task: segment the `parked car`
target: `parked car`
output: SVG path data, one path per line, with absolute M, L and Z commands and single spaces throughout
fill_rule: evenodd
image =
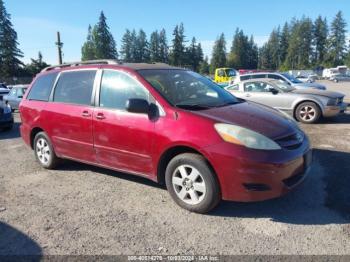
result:
M 329 80 L 335 82 L 335 83 L 342 82 L 346 82 L 350 81 L 350 75 L 337 73 L 336 74 L 332 74 Z
M 304 83 L 313 83 L 314 81 L 314 79 L 308 76 L 300 75 L 295 77 L 297 78 L 295 79 L 297 79 Z
M 284 111 L 292 116 L 297 120 L 304 123 L 314 123 L 318 121 L 320 117 L 332 117 L 345 112 L 347 104 L 343 103 L 344 94 L 324 90 L 310 89 L 297 89 L 277 80 L 274 80 L 262 78 L 263 79 L 256 79 L 248 80 L 226 87 L 226 89 L 237 97 L 269 106 Z
M 237 75 L 237 71 L 235 69 L 231 68 L 218 68 L 215 70 L 214 81 L 218 84 L 222 84 L 227 85 L 231 82 L 229 81 L 233 81 Z
M 3 100 L 7 102 L 9 102 L 8 103 L 12 109 L 12 111 L 19 109 L 19 105 L 28 87 L 28 85 L 15 85 L 17 86 L 13 86 L 9 93 L 3 97 Z
M 234 82 L 230 84 L 232 84 L 251 79 L 264 78 L 273 79 L 277 80 L 282 81 L 293 87 L 297 89 L 302 89 L 311 88 L 315 89 L 326 90 L 326 88 L 324 85 L 316 83 L 304 83 L 291 75 L 287 73 L 255 73 L 253 74 L 247 74 L 238 76 Z
M 8 130 L 12 129 L 14 122 L 13 115 L 12 117 L 11 107 L 6 102 L 2 101 L 0 101 L 0 129 L 4 130 Z
M 10 90 L 7 88 L 7 86 L 1 83 L 0 84 L 0 101 L 4 100 L 3 99 L 3 95 L 4 96 L 8 94 Z
M 20 104 L 20 111 L 22 122 L 20 129 L 22 138 L 33 149 L 36 159 L 44 168 L 51 169 L 56 167 L 60 159 L 69 159 L 141 176 L 165 184 L 174 201 L 182 207 L 194 212 L 205 213 L 215 207 L 221 199 L 239 201 L 258 201 L 278 197 L 290 191 L 303 181 L 311 164 L 312 154 L 308 137 L 293 121 L 275 109 L 239 99 L 227 92 L 205 77 L 191 71 L 162 64 L 121 64 L 114 61 L 103 60 L 77 63 L 48 68 L 38 75 L 29 88 Z

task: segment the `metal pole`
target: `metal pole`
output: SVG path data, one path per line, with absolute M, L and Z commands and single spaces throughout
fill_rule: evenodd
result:
M 61 32 L 57 32 L 57 40 L 56 45 L 58 49 L 58 60 L 59 64 L 62 64 L 63 63 L 62 58 L 62 51 L 63 43 L 61 42 L 60 33 Z

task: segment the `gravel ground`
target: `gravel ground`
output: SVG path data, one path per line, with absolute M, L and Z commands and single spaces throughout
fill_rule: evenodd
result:
M 18 116 L 16 116 L 17 124 L 13 131 L 0 133 L 0 255 L 17 254 L 150 254 L 337 254 L 350 254 L 350 131 L 350 113 L 334 119 L 323 121 L 319 124 L 301 126 L 309 135 L 315 150 L 313 167 L 307 180 L 297 190 L 282 198 L 265 202 L 244 204 L 240 203 L 224 202 L 214 211 L 206 216 L 190 213 L 178 207 L 171 199 L 166 190 L 154 183 L 141 178 L 90 166 L 67 161 L 57 171 L 46 171 L 35 162 L 33 152 L 26 147 L 19 136 L 18 127 Z

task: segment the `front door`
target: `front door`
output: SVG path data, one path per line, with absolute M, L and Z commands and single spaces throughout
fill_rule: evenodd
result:
M 150 175 L 153 169 L 152 162 L 152 150 L 154 138 L 155 121 L 150 119 L 148 115 L 131 113 L 125 110 L 127 100 L 133 98 L 139 98 L 149 100 L 150 95 L 147 89 L 140 83 L 128 74 L 121 71 L 111 70 L 103 70 L 100 91 L 97 97 L 96 106 L 93 116 L 94 148 L 95 147 L 98 162 L 103 165 L 123 171 L 129 171 L 144 175 Z

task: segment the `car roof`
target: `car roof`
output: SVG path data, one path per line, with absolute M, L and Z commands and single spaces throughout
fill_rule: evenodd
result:
M 276 72 L 258 72 L 254 73 L 247 73 L 240 75 L 241 77 L 244 76 L 249 76 L 260 75 L 273 74 L 278 75 L 282 75 L 282 73 Z
M 252 79 L 249 79 L 241 81 L 239 82 L 242 83 L 246 83 L 259 81 L 260 82 L 272 83 L 277 81 L 276 79 L 266 78 L 256 78 Z
M 83 68 L 99 67 L 106 68 L 124 68 L 133 70 L 137 71 L 138 70 L 148 70 L 153 69 L 151 70 L 172 69 L 180 69 L 185 70 L 182 68 L 176 67 L 163 63 L 124 63 L 117 60 L 109 60 L 103 59 L 105 60 L 100 60 L 80 61 L 78 62 L 66 63 L 59 65 L 50 66 L 42 70 L 42 74 L 44 72 L 52 71 L 71 70 Z

